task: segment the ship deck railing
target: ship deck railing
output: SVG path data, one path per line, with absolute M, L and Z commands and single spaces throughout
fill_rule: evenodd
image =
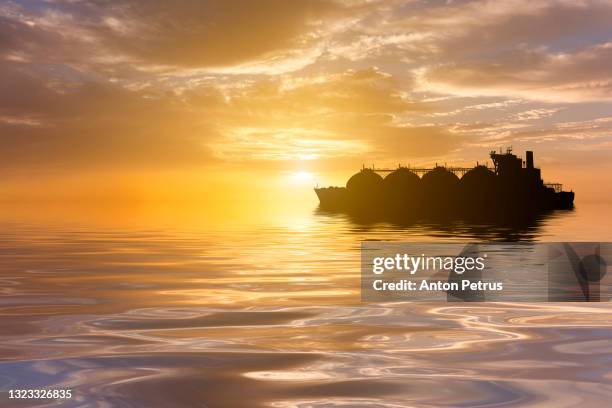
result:
M 563 185 L 560 183 L 544 183 L 544 186 L 548 188 L 552 188 L 556 193 L 562 192 L 563 190 Z
M 397 168 L 375 168 L 373 167 L 369 169 L 378 173 L 389 173 L 394 171 L 400 168 L 405 168 L 418 175 L 421 176 L 435 169 L 436 168 L 420 168 L 406 167 L 402 166 Z M 442 167 L 448 171 L 462 176 L 466 173 L 475 167 L 456 167 L 436 166 L 438 167 Z M 495 169 L 490 167 L 486 167 L 489 171 L 495 172 Z

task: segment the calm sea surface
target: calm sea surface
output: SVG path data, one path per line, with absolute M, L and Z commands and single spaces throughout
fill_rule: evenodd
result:
M 553 303 L 400 303 L 360 304 L 359 251 L 361 240 L 426 241 L 612 241 L 611 205 L 583 205 L 570 212 L 560 213 L 517 228 L 457 223 L 448 227 L 433 224 L 395 225 L 380 223 L 362 224 L 342 216 L 322 213 L 307 205 L 276 219 L 266 215 L 244 223 L 239 220 L 208 222 L 88 222 L 87 216 L 54 218 L 16 215 L 6 209 L 0 216 L 0 406 L 133 407 L 405 407 L 608 406 L 612 397 L 612 309 L 608 304 Z M 6 389 L 72 389 L 72 400 L 9 401 Z

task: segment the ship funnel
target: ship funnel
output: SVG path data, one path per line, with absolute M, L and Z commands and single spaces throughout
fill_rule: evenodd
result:
M 532 169 L 534 168 L 533 151 L 526 151 L 526 165 L 527 169 Z

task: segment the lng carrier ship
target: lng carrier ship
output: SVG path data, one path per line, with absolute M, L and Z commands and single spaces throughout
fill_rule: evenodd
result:
M 433 168 L 412 168 L 400 166 L 394 169 L 363 168 L 349 179 L 345 187 L 336 187 L 314 188 L 320 202 L 320 209 L 352 213 L 376 213 L 386 215 L 513 215 L 529 215 L 544 211 L 559 209 L 568 209 L 573 207 L 574 195 L 573 191 L 563 191 L 562 185 L 557 183 L 544 183 L 541 177 L 541 169 L 534 167 L 534 156 L 532 151 L 527 151 L 525 160 L 512 153 L 512 147 L 504 151 L 490 151 L 493 168 L 478 164 L 472 168 L 437 166 Z

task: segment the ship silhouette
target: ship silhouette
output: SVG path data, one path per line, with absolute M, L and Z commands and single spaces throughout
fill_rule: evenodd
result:
M 399 166 L 395 169 L 363 168 L 349 179 L 345 187 L 333 187 L 315 188 L 322 210 L 355 214 L 375 215 L 385 217 L 411 216 L 416 217 L 481 217 L 496 218 L 531 216 L 558 209 L 573 209 L 574 191 L 564 191 L 560 183 L 545 183 L 541 177 L 541 169 L 534 167 L 534 156 L 532 151 L 526 151 L 526 161 L 512 153 L 512 147 L 504 151 L 490 151 L 493 168 L 478 164 L 474 168 L 437 166 L 430 168 L 412 168 Z

